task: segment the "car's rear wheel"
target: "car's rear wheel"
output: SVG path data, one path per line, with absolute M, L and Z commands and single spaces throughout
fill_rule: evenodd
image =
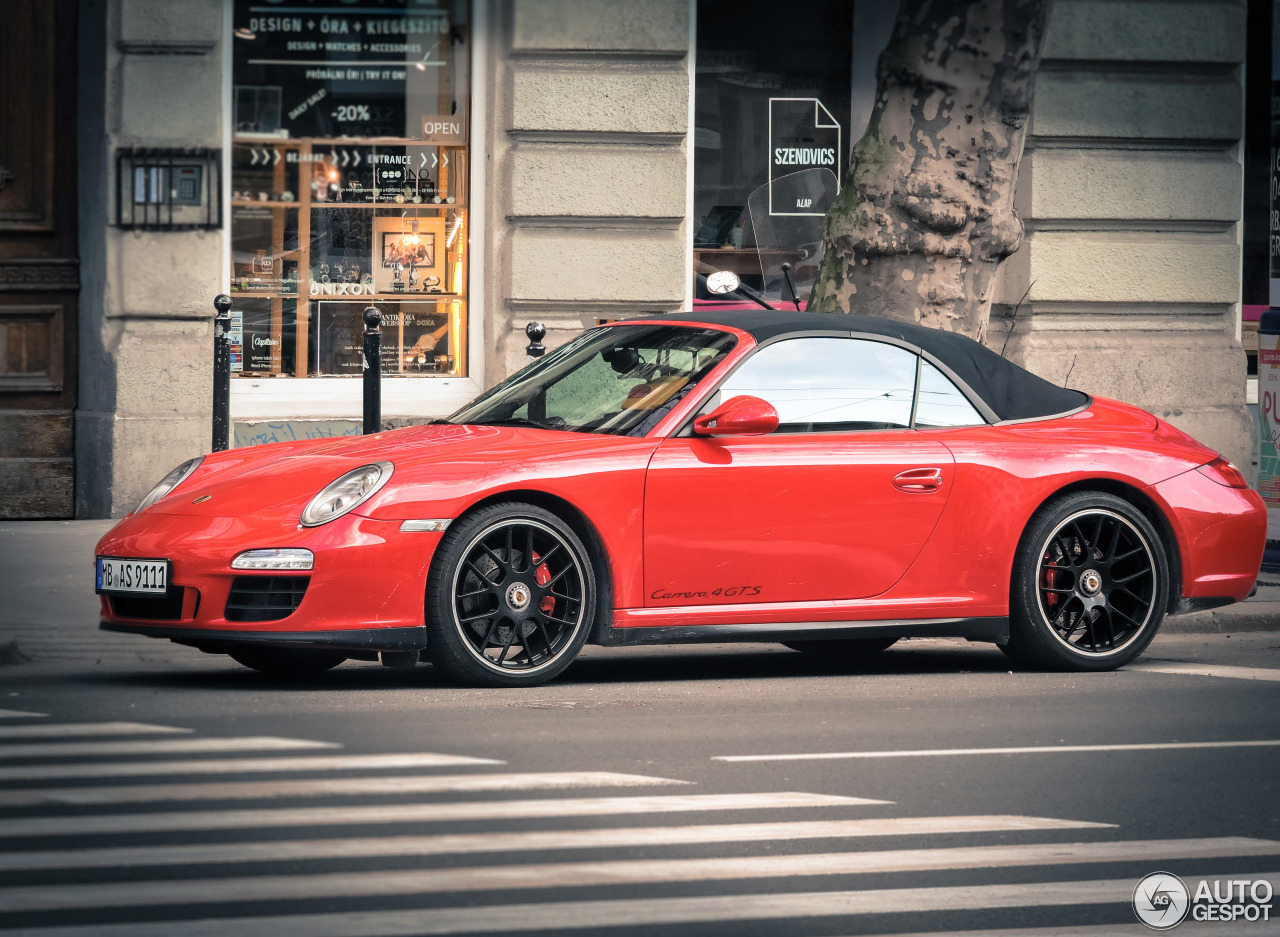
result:
M 895 637 L 878 638 L 802 640 L 781 642 L 783 646 L 796 651 L 818 654 L 847 659 L 873 655 L 887 649 L 896 643 L 899 639 Z
M 573 661 L 586 639 L 594 618 L 597 591 L 595 571 L 582 541 L 564 521 L 545 509 L 522 502 L 488 506 L 451 525 L 437 549 L 428 578 L 426 611 L 429 659 L 459 683 L 484 686 L 528 686 L 544 683 L 559 674 Z
M 1011 583 L 1010 640 L 1004 651 L 1018 663 L 1039 668 L 1097 671 L 1116 669 L 1137 657 L 1152 640 L 1164 616 L 1170 589 L 1169 565 L 1160 538 L 1150 521 L 1134 506 L 1120 497 L 1101 492 L 1077 492 L 1050 501 L 1033 516 L 1019 544 Z
M 342 654 L 321 650 L 285 648 L 245 645 L 226 652 L 232 659 L 246 667 L 275 676 L 298 677 L 317 674 L 332 669 L 348 659 Z

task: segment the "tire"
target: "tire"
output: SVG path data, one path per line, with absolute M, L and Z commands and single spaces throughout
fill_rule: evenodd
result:
M 300 677 L 313 675 L 335 668 L 348 658 L 339 653 L 319 650 L 246 645 L 226 652 L 232 659 L 246 667 L 274 676 L 289 677 Z
M 1033 515 L 1019 543 L 1010 587 L 1010 641 L 1002 650 L 1017 663 L 1037 669 L 1091 671 L 1113 670 L 1132 661 L 1148 646 L 1158 630 L 1168 604 L 1170 585 L 1169 565 L 1161 539 L 1150 521 L 1127 500 L 1102 492 L 1075 492 L 1050 501 Z
M 843 658 L 855 658 L 869 656 L 884 651 L 896 643 L 899 639 L 895 637 L 878 638 L 802 640 L 781 642 L 783 646 L 793 650 L 805 653 L 820 654 Z
M 488 687 L 516 687 L 541 685 L 559 675 L 576 657 L 592 628 L 597 598 L 596 573 L 582 541 L 564 521 L 547 510 L 525 503 L 504 503 L 483 508 L 450 526 L 438 547 L 430 567 L 426 597 L 427 653 L 432 663 L 460 684 Z

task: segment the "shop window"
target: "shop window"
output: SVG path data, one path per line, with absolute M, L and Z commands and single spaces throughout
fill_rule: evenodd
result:
M 781 13 L 777 3 L 760 0 L 698 0 L 695 96 L 693 224 L 694 271 L 701 278 L 726 270 L 773 305 L 793 306 L 780 267 L 788 262 L 792 284 L 803 301 L 816 275 L 822 220 L 847 166 L 852 142 L 855 3 L 793 4 Z M 795 192 L 779 181 L 804 171 L 822 170 L 822 180 Z M 696 278 L 694 303 L 724 301 Z
M 383 312 L 383 372 L 407 377 L 466 376 L 469 257 L 469 22 L 466 2 L 346 0 L 340 5 L 300 4 L 273 9 L 255 0 L 234 0 L 233 135 L 230 158 L 231 218 L 232 371 L 251 377 L 360 376 L 362 311 L 372 304 Z

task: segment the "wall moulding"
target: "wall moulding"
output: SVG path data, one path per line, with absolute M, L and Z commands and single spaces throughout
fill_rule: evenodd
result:
M 25 291 L 78 290 L 80 286 L 79 279 L 79 261 L 74 259 L 0 259 L 0 291 Z
M 216 47 L 216 41 L 180 41 L 174 42 L 159 40 L 121 40 L 117 45 L 124 54 L 140 55 L 203 56 L 211 53 Z

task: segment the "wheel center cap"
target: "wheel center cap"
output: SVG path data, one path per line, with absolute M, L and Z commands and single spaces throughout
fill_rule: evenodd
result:
M 533 594 L 528 586 L 522 582 L 515 582 L 506 590 L 506 602 L 513 611 L 523 611 L 530 603 Z
M 1079 576 L 1079 583 L 1081 591 L 1089 595 L 1093 595 L 1098 593 L 1102 586 L 1102 576 L 1095 570 L 1091 569 L 1087 569 Z

